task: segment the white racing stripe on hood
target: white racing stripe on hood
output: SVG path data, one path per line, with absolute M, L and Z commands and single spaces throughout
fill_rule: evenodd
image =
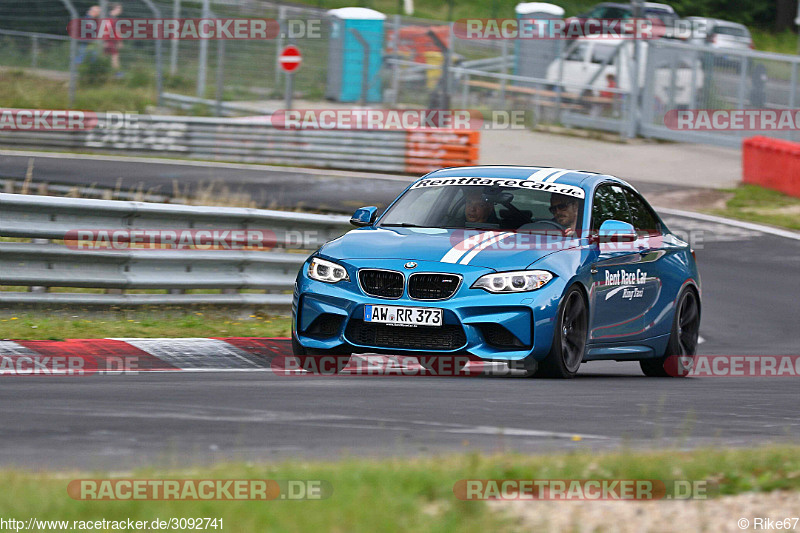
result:
M 497 235 L 490 239 L 484 241 L 477 246 L 473 248 L 469 252 L 459 263 L 463 265 L 468 265 L 473 258 L 480 252 L 484 249 L 510 235 L 514 235 L 514 232 L 507 232 Z
M 479 235 L 475 235 L 465 239 L 455 246 L 450 249 L 442 258 L 439 262 L 456 264 L 461 257 L 476 246 L 480 245 L 484 241 L 493 237 L 499 234 L 499 232 L 490 231 Z M 469 241 L 475 243 L 470 246 L 464 245 Z

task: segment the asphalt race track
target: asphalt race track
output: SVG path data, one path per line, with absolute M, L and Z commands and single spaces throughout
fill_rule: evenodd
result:
M 32 167 L 32 190 L 37 190 L 37 184 L 77 185 L 125 191 L 142 191 L 153 194 L 173 195 L 174 184 L 193 195 L 213 184 L 215 192 L 224 188 L 231 194 L 243 193 L 261 208 L 302 208 L 351 214 L 356 208 L 368 205 L 385 207 L 415 178 L 401 175 L 368 174 L 331 170 L 272 167 L 257 165 L 243 165 L 127 158 L 116 156 L 95 156 L 37 153 L 33 155 L 12 155 L 0 152 L 0 179 L 24 180 L 29 168 Z M 661 192 L 671 187 L 658 184 L 631 181 L 642 193 Z
M 180 189 L 192 195 L 213 185 L 215 191 L 227 190 L 229 194 L 244 194 L 260 208 L 295 208 L 299 206 L 313 210 L 334 211 L 351 214 L 355 209 L 364 205 L 377 205 L 383 208 L 411 182 L 411 177 L 385 175 L 369 176 L 369 187 L 364 187 L 363 180 L 353 179 L 355 173 L 332 170 L 303 169 L 189 162 L 173 163 L 151 159 L 146 163 L 118 157 L 89 156 L 47 157 L 48 153 L 32 156 L 4 155 L 0 156 L 0 181 L 4 178 L 23 180 L 33 159 L 32 184 L 39 183 L 69 185 L 92 185 L 101 188 L 131 191 L 141 190 L 148 193 L 172 195 L 176 182 Z
M 5 377 L 0 388 L 0 415 L 3 421 L 0 462 L 28 467 L 107 468 L 118 471 L 141 465 L 183 465 L 218 459 L 328 458 L 346 456 L 424 455 L 475 450 L 536 452 L 590 448 L 731 446 L 800 438 L 800 388 L 796 377 L 655 379 L 643 377 L 636 363 L 597 362 L 585 364 L 577 378 L 566 382 L 509 377 L 285 377 L 265 370 L 250 372 L 175 372 L 77 377 Z M 703 286 L 702 354 L 800 355 L 798 275 L 800 268 L 800 241 L 731 226 L 669 215 L 664 218 L 673 230 L 703 231 L 703 242 L 696 245 Z

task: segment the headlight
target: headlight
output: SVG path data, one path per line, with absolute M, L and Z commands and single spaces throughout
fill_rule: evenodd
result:
M 348 281 L 350 279 L 344 267 L 336 263 L 318 258 L 313 258 L 308 269 L 308 276 L 312 279 L 329 283 L 335 283 L 343 280 Z
M 480 277 L 472 286 L 472 288 L 479 288 L 492 293 L 507 293 L 524 292 L 536 290 L 542 287 L 550 281 L 554 277 L 551 272 L 540 270 L 534 270 L 530 271 L 520 271 L 489 274 Z

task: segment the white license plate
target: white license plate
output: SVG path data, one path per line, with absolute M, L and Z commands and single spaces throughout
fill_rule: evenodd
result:
M 443 310 L 436 308 L 411 307 L 395 306 L 372 305 L 365 305 L 364 320 L 368 322 L 407 326 L 442 326 L 442 320 Z

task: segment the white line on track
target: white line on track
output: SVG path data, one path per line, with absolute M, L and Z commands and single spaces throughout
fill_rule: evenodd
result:
M 755 231 L 780 237 L 796 240 L 800 240 L 800 233 L 755 223 L 741 221 L 718 216 L 667 208 L 655 207 L 656 211 L 665 214 L 727 225 L 731 226 Z

